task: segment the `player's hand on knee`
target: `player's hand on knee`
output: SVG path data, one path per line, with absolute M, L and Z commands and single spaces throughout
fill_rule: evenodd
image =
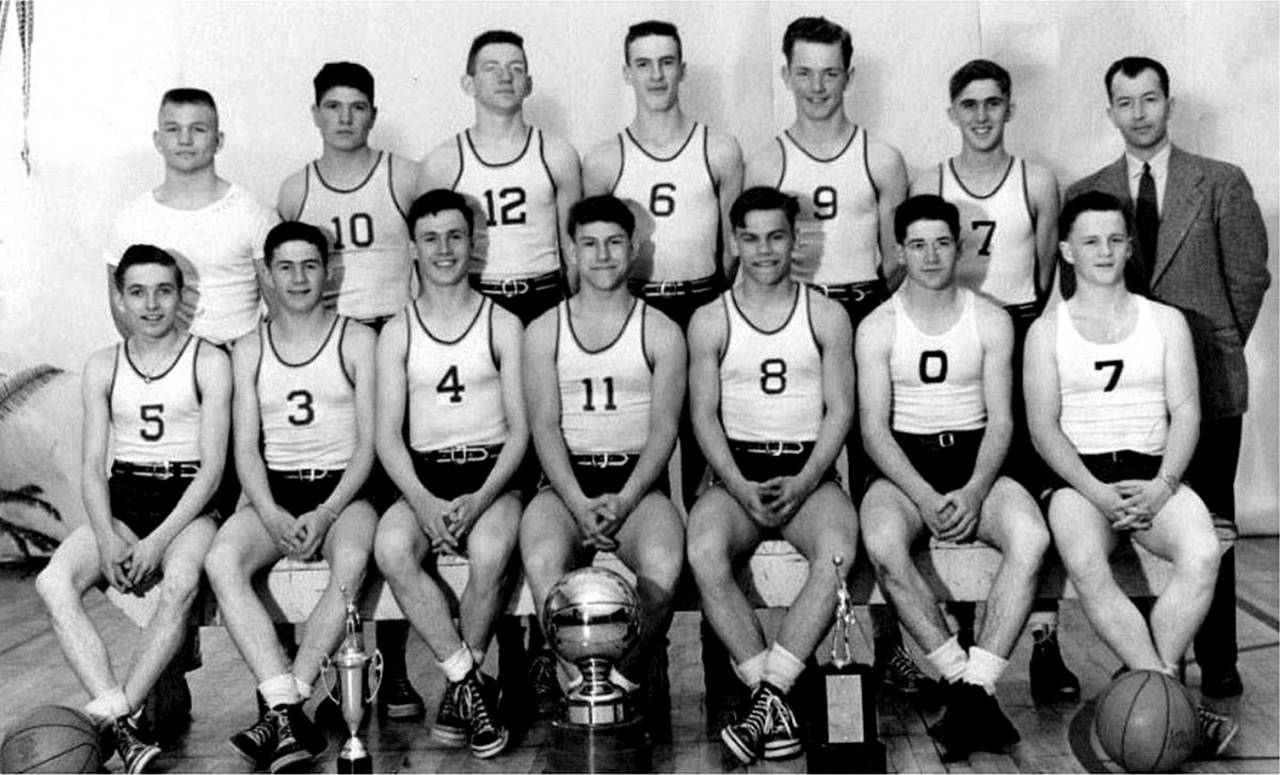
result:
M 276 548 L 281 554 L 292 556 L 296 551 L 294 538 L 295 526 L 295 518 L 288 512 L 279 508 L 260 512 L 260 518 L 268 533 L 271 537 Z
M 464 540 L 478 518 L 480 511 L 479 506 L 472 493 L 459 496 L 447 504 L 443 513 L 443 519 L 448 532 L 457 543 Z
M 314 559 L 318 554 L 332 522 L 329 511 L 318 508 L 303 514 L 296 521 L 293 532 L 294 549 L 292 555 L 297 559 L 307 561 Z
M 913 499 L 919 515 L 932 535 L 941 539 L 944 531 L 951 524 L 955 506 L 948 502 L 945 496 L 931 490 L 929 495 L 918 499 Z
M 1106 484 L 1099 482 L 1098 487 L 1088 493 L 1081 493 L 1114 525 L 1119 522 L 1126 526 L 1133 517 L 1131 508 L 1125 497 L 1115 484 Z M 1122 527 L 1118 529 L 1128 529 Z
M 943 509 L 940 513 L 941 519 L 938 537 L 944 540 L 958 543 L 971 540 L 976 532 L 980 510 L 981 500 L 976 492 L 968 487 L 949 492 L 943 496 Z
M 1144 529 L 1150 527 L 1150 523 L 1163 508 L 1173 494 L 1170 486 L 1162 479 L 1157 478 L 1149 480 L 1128 480 L 1115 483 L 1117 489 L 1125 499 L 1128 509 L 1132 512 L 1137 512 L 1145 521 Z
M 782 476 L 768 480 L 759 485 L 760 499 L 767 509 L 773 521 L 770 527 L 786 523 L 793 517 L 812 490 L 798 476 Z
M 130 586 L 125 567 L 129 561 L 130 543 L 112 529 L 104 535 L 96 536 L 99 554 L 100 567 L 103 575 L 111 587 L 121 592 L 127 592 Z
M 139 591 L 159 574 L 166 544 L 153 533 L 134 544 L 125 562 L 127 566 L 126 580 L 130 589 Z
M 726 482 L 726 487 L 754 522 L 767 527 L 773 527 L 780 523 L 774 515 L 766 500 L 762 484 L 743 479 L 738 483 Z

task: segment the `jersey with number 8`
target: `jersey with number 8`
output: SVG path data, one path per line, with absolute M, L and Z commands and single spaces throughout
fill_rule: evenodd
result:
M 137 370 L 124 343 L 118 345 L 109 396 L 112 428 L 111 457 L 116 461 L 148 464 L 199 460 L 200 401 L 197 390 L 195 366 L 202 340 L 189 336 L 172 365 L 161 374 L 146 378 Z

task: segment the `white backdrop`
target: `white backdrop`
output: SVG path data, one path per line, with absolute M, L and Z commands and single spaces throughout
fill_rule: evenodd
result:
M 1266 217 L 1275 276 L 1280 196 L 1278 137 L 1280 6 L 1272 3 L 994 3 L 807 3 L 773 2 L 564 3 L 78 2 L 43 0 L 37 4 L 30 129 L 33 170 L 28 178 L 18 158 L 21 139 L 20 55 L 13 23 L 0 58 L 0 372 L 39 361 L 78 370 L 89 351 L 112 341 L 101 251 L 112 215 L 125 201 L 158 182 L 162 168 L 150 142 L 159 95 L 168 87 L 186 85 L 208 88 L 219 102 L 227 143 L 219 159 L 220 172 L 272 204 L 280 180 L 320 151 L 310 120 L 311 78 L 323 61 L 359 60 L 375 73 L 380 114 L 372 142 L 414 159 L 471 121 L 471 105 L 458 85 L 471 37 L 489 27 L 507 27 L 524 35 L 535 87 L 526 112 L 532 122 L 568 138 L 580 153 L 630 120 L 632 99 L 621 78 L 622 38 L 629 23 L 649 18 L 669 19 L 681 28 L 689 68 L 683 103 L 692 115 L 736 135 L 748 154 L 792 119 L 791 99 L 778 77 L 782 31 L 797 15 L 824 14 L 852 29 L 856 72 L 849 100 L 854 120 L 901 149 L 913 173 L 956 151 L 958 138 L 945 117 L 947 77 L 973 56 L 991 57 L 1012 71 L 1017 112 L 1008 134 L 1011 150 L 1053 168 L 1063 186 L 1119 156 L 1122 142 L 1105 117 L 1104 69 L 1125 54 L 1150 54 L 1168 65 L 1177 104 L 1172 123 L 1173 139 L 1188 150 L 1235 162 L 1247 172 Z M 1252 385 L 1238 488 L 1242 521 L 1253 531 L 1277 532 L 1278 296 L 1271 292 L 1248 348 Z

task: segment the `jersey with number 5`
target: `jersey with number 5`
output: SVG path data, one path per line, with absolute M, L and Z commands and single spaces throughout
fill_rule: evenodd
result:
M 509 432 L 502 395 L 501 378 L 492 341 L 493 301 L 484 297 L 467 329 L 451 341 L 433 334 L 423 321 L 416 302 L 406 309 L 409 442 L 414 451 L 423 452 L 463 445 L 488 445 L 504 443 Z
M 726 344 L 719 368 L 722 417 L 726 435 L 732 441 L 812 442 L 817 439 L 824 412 L 821 354 L 812 329 L 809 292 L 805 286 L 797 284 L 792 310 L 784 323 L 772 331 L 757 328 L 741 311 L 731 289 L 720 298 L 726 311 Z
M 956 321 L 944 332 L 937 334 L 924 333 L 913 322 L 902 301 L 902 292 L 896 293 L 891 297 L 894 325 L 894 337 L 890 355 L 890 374 L 892 385 L 892 431 L 922 435 L 982 429 L 986 424 L 986 410 L 983 389 L 983 351 L 975 307 L 978 302 L 974 293 L 966 289 L 958 289 L 962 310 Z
M 260 327 L 261 346 L 256 385 L 262 429 L 264 459 L 269 470 L 282 471 L 309 469 L 340 470 L 346 468 L 354 451 L 356 437 L 355 390 L 345 368 L 341 349 L 349 319 L 336 317 L 323 343 L 311 357 L 299 362 L 287 362 L 277 351 L 269 322 Z
M 939 195 L 956 205 L 960 213 L 963 255 L 957 264 L 957 281 L 964 286 L 981 292 L 1003 306 L 1025 304 L 1036 300 L 1036 254 L 1035 223 L 1032 217 L 1027 189 L 1025 160 L 1011 157 L 1003 178 L 993 191 L 982 197 L 968 189 L 955 172 L 952 159 L 939 165 Z
M 109 396 L 111 420 L 111 456 L 114 461 L 149 464 L 199 460 L 200 401 L 197 383 L 196 363 L 202 340 L 189 335 L 174 362 L 160 374 L 145 377 L 136 369 L 125 342 L 117 345 Z

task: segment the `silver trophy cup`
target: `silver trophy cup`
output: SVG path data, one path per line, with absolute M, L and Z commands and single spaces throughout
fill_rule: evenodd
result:
M 370 754 L 358 735 L 365 713 L 365 706 L 373 702 L 381 682 L 382 672 L 382 656 L 378 650 L 371 655 L 365 651 L 361 629 L 361 619 L 355 601 L 343 586 L 341 591 L 346 603 L 346 634 L 340 647 L 332 658 L 326 657 L 322 667 L 326 691 L 331 699 L 339 704 L 349 735 L 338 755 L 336 764 L 338 773 L 372 773 L 372 762 Z M 340 696 L 334 696 L 334 686 L 340 686 Z M 330 667 L 335 677 L 330 680 Z M 370 689 L 366 695 L 366 684 Z

